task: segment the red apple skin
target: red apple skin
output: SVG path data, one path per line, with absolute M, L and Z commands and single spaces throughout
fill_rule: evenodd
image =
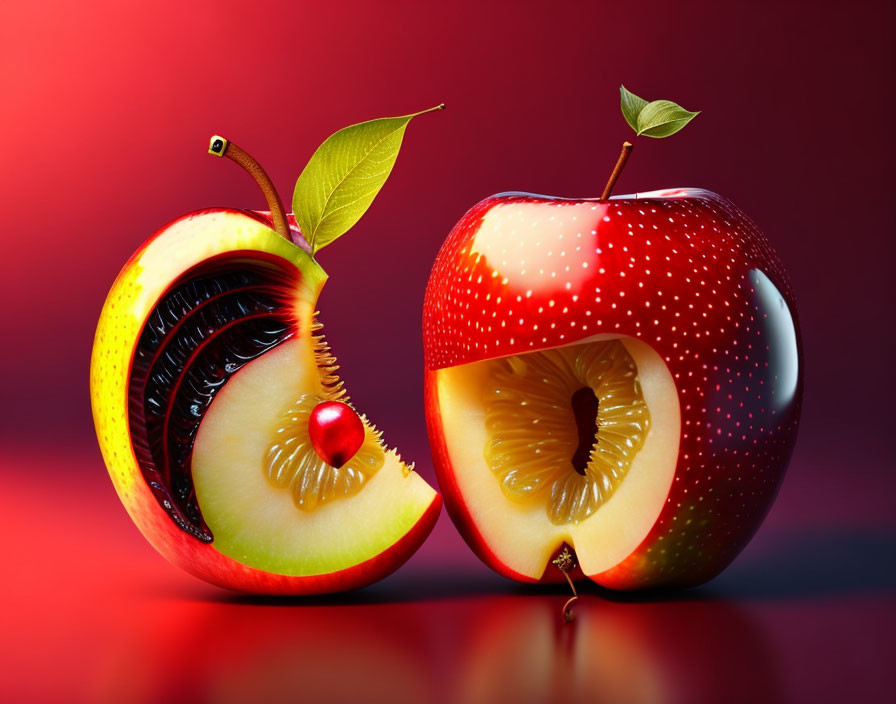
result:
M 129 515 L 149 543 L 168 560 L 193 575 L 210 583 L 226 589 L 266 595 L 298 596 L 342 592 L 366 586 L 387 576 L 402 566 L 421 545 L 434 527 L 442 506 L 441 496 L 437 494 L 414 526 L 388 549 L 363 562 L 335 572 L 306 576 L 291 576 L 272 573 L 247 566 L 219 552 L 212 543 L 203 543 L 180 529 L 160 505 L 143 478 L 139 476 L 120 497 Z M 272 227 L 270 213 L 228 208 L 210 208 L 187 214 L 169 223 L 143 242 L 125 264 L 122 271 L 129 269 L 150 245 L 170 228 L 184 220 L 219 213 L 237 213 Z M 293 243 L 304 242 L 293 215 L 288 214 Z M 132 457 L 131 466 L 137 467 L 136 457 Z
M 779 258 L 756 226 L 728 200 L 705 190 L 679 189 L 643 196 L 623 196 L 603 203 L 515 193 L 491 196 L 470 209 L 452 230 L 437 257 L 426 292 L 423 315 L 427 425 L 439 482 L 450 515 L 475 553 L 500 574 L 530 582 L 499 561 L 481 535 L 457 485 L 444 438 L 435 382 L 436 369 L 569 344 L 603 332 L 634 337 L 651 345 L 667 364 L 678 390 L 682 432 L 675 474 L 665 506 L 645 539 L 630 556 L 611 569 L 589 577 L 603 586 L 619 590 L 694 586 L 713 578 L 734 559 L 755 533 L 774 500 L 796 441 L 803 390 L 803 356 L 793 290 Z M 522 264 L 507 248 L 492 261 L 474 241 L 487 217 L 502 218 L 520 204 L 526 205 L 525 214 L 547 221 L 559 208 L 576 207 L 576 219 L 546 238 L 544 226 L 521 232 L 519 236 L 546 239 L 537 260 Z M 782 362 L 780 335 L 770 328 L 777 319 L 768 304 L 769 286 L 756 278 L 759 269 L 783 300 L 791 337 Z

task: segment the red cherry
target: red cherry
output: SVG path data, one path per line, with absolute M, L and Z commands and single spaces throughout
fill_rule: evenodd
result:
M 351 407 L 344 403 L 336 401 L 326 401 L 318 404 L 313 410 L 309 419 L 309 433 L 312 445 L 321 459 L 331 466 L 337 468 L 341 467 L 355 455 L 363 443 L 365 435 L 365 429 L 359 416 Z

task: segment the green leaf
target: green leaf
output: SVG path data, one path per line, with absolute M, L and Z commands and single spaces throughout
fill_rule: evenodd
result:
M 395 163 L 407 125 L 412 118 L 433 111 L 443 109 L 444 104 L 430 109 L 399 117 L 378 119 L 349 126 L 331 135 L 316 151 L 299 177 L 295 187 L 292 204 L 298 226 L 309 243 L 313 254 L 345 233 L 362 217 L 387 179 Z
M 626 120 L 633 130 L 638 131 L 637 122 L 638 116 L 644 107 L 648 104 L 647 101 L 635 95 L 626 89 L 624 85 L 620 85 L 621 106 L 621 110 Z
M 636 134 L 656 138 L 661 138 L 669 136 L 679 131 L 695 117 L 700 112 L 691 112 L 668 100 L 657 100 L 649 103 L 642 108 L 637 117 Z

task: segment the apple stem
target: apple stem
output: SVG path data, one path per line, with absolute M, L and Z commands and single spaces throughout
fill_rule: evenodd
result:
M 238 164 L 251 175 L 261 189 L 266 199 L 271 215 L 274 230 L 288 240 L 292 241 L 285 210 L 279 195 L 270 178 L 258 162 L 251 155 L 234 143 L 218 135 L 213 135 L 210 141 L 209 153 L 218 157 L 226 157 Z
M 565 622 L 570 624 L 574 619 L 574 615 L 572 611 L 572 605 L 577 601 L 578 597 L 574 584 L 566 571 L 564 574 L 573 592 L 573 596 L 566 601 L 562 610 L 562 615 Z
M 574 615 L 572 611 L 572 606 L 578 598 L 577 591 L 573 582 L 568 573 L 575 565 L 574 559 L 567 546 L 564 545 L 563 549 L 551 563 L 559 569 L 566 579 L 574 595 L 566 601 L 562 609 L 562 615 L 565 623 L 571 623 L 574 619 Z
M 615 166 L 600 198 L 600 202 L 604 202 L 608 200 L 615 185 L 633 148 L 633 144 L 625 140 L 622 147 L 622 150 Z

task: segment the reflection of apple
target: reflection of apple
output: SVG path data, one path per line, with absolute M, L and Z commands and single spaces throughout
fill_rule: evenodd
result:
M 606 601 L 593 608 L 577 608 L 576 623 L 564 626 L 557 622 L 556 605 L 551 599 L 525 599 L 503 597 L 479 600 L 464 616 L 466 639 L 454 649 L 463 656 L 452 701 L 476 704 L 547 702 L 625 702 L 636 704 L 659 702 L 776 702 L 782 699 L 780 678 L 763 629 L 747 612 L 726 602 L 615 603 Z
M 129 627 L 113 648 L 108 643 L 90 701 L 167 702 L 360 702 L 375 701 L 380 687 L 387 688 L 387 700 L 396 704 L 432 701 L 433 684 L 427 674 L 429 651 L 420 645 L 425 642 L 425 614 L 414 605 L 348 604 L 286 606 L 263 602 L 244 603 L 180 600 L 143 604 L 131 611 Z
M 175 221 L 150 238 L 127 263 L 113 285 L 99 321 L 91 365 L 91 396 L 98 439 L 116 490 L 140 530 L 163 555 L 191 573 L 216 584 L 241 590 L 271 593 L 309 593 L 347 589 L 367 584 L 391 572 L 406 560 L 432 529 L 440 508 L 440 497 L 392 451 L 385 448 L 376 429 L 344 402 L 347 398 L 314 313 L 326 275 L 307 250 L 293 243 L 302 236 L 290 231 L 279 201 L 261 172 L 273 217 L 228 208 L 196 212 Z M 326 419 L 318 407 L 334 409 L 339 417 Z
M 500 194 L 475 205 L 453 229 L 435 261 L 424 304 L 425 387 L 428 427 L 440 483 L 450 514 L 475 552 L 499 573 L 523 581 L 538 581 L 554 574 L 548 563 L 564 542 L 574 549 L 583 572 L 602 585 L 615 588 L 693 585 L 712 578 L 731 561 L 755 532 L 774 498 L 795 441 L 802 393 L 801 351 L 792 290 L 781 264 L 763 235 L 732 203 L 708 191 L 684 189 L 592 200 L 571 200 L 523 194 Z

